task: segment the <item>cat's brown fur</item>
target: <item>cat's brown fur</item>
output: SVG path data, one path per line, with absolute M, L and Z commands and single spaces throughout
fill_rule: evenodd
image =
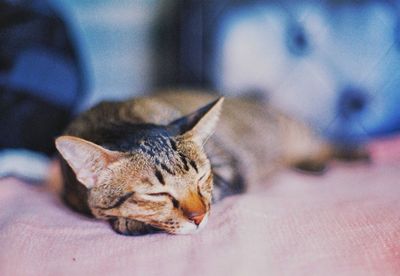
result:
M 110 220 L 116 231 L 127 234 L 145 233 L 158 229 L 175 234 L 195 232 L 205 225 L 209 213 L 211 200 L 217 200 L 227 195 L 243 192 L 248 186 L 262 181 L 278 168 L 307 162 L 311 164 L 322 164 L 332 156 L 332 149 L 305 125 L 255 101 L 243 99 L 226 99 L 216 129 L 215 127 L 222 105 L 222 100 L 216 101 L 194 113 L 195 109 L 215 100 L 215 96 L 202 92 L 164 92 L 152 97 L 140 98 L 123 102 L 104 102 L 77 118 L 66 131 L 65 135 L 57 139 L 56 146 L 66 162 L 63 166 L 65 200 L 77 210 L 91 214 L 100 219 Z M 141 131 L 149 126 L 150 130 Z

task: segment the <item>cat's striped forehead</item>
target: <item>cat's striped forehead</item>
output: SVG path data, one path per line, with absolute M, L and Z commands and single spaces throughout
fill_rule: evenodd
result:
M 138 150 L 139 153 L 147 155 L 157 160 L 162 159 L 167 160 L 172 159 L 177 150 L 176 142 L 173 138 L 166 135 L 160 132 L 159 134 L 143 138 L 139 141 Z
M 165 134 L 166 133 L 160 133 L 147 137 L 143 137 L 140 141 L 136 152 L 147 157 L 155 168 L 155 174 L 158 180 L 165 185 L 165 181 L 163 175 L 168 174 L 173 176 L 185 174 L 191 170 L 193 170 L 198 173 L 200 160 L 196 160 L 199 155 L 197 154 L 193 155 L 193 149 L 190 144 Z

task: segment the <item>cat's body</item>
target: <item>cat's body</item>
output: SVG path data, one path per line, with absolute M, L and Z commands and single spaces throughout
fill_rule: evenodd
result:
M 262 182 L 268 176 L 279 168 L 296 166 L 304 163 L 308 163 L 321 166 L 334 155 L 334 150 L 329 143 L 319 136 L 307 125 L 286 115 L 272 107 L 261 103 L 254 99 L 243 97 L 227 97 L 225 99 L 221 115 L 215 131 L 205 146 L 205 150 L 211 161 L 214 171 L 230 175 L 226 171 L 231 169 L 239 173 L 244 182 L 243 188 Z M 202 106 L 215 99 L 214 95 L 204 93 L 187 93 L 171 92 L 157 95 L 163 102 L 184 114 L 192 112 L 194 108 Z
M 155 227 L 171 233 L 191 233 L 204 224 L 209 213 L 211 198 L 210 194 L 214 181 L 213 200 L 218 200 L 228 195 L 243 192 L 250 185 L 261 182 L 272 172 L 282 167 L 296 165 L 304 162 L 322 164 L 330 158 L 333 152 L 329 145 L 312 132 L 307 126 L 255 101 L 246 99 L 226 99 L 215 132 L 212 133 L 222 105 L 222 100 L 213 103 L 186 117 L 181 117 L 214 100 L 216 96 L 202 92 L 166 92 L 151 97 L 139 98 L 123 102 L 105 102 L 98 105 L 76 119 L 65 132 L 65 136 L 58 139 L 57 147 L 68 163 L 63 162 L 64 187 L 64 199 L 78 211 L 89 213 L 98 218 L 111 220 L 115 229 L 119 232 L 126 233 L 149 232 Z M 161 201 L 171 201 L 167 207 L 159 205 L 167 203 Z M 195 228 L 187 224 L 186 220 L 195 224 Z M 179 221 L 175 221 L 175 216 L 182 216 Z M 138 205 L 142 207 L 131 214 Z M 125 207 L 127 198 L 130 205 Z M 200 132 L 202 139 L 196 138 Z M 157 199 L 147 197 L 149 194 Z M 148 214 L 150 208 L 153 213 Z

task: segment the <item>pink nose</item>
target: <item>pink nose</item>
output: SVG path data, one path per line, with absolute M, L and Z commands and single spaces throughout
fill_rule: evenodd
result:
M 188 217 L 190 218 L 188 219 L 192 221 L 197 225 L 199 225 L 201 223 L 205 216 L 205 213 L 202 214 Z

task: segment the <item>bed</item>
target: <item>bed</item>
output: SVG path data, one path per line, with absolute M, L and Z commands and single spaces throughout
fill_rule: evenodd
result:
M 260 184 L 259 188 L 246 194 L 229 197 L 214 206 L 207 227 L 197 235 L 176 236 L 165 234 L 157 234 L 135 237 L 119 235 L 113 232 L 107 223 L 80 216 L 64 206 L 57 197 L 42 185 L 33 185 L 14 178 L 0 179 L 0 275 L 230 275 L 398 275 L 400 271 L 400 137 L 373 142 L 369 146 L 372 158 L 371 163 L 333 163 L 323 176 L 315 176 L 287 170 L 279 173 Z M 57 170 L 53 170 L 50 181 L 57 181 Z

